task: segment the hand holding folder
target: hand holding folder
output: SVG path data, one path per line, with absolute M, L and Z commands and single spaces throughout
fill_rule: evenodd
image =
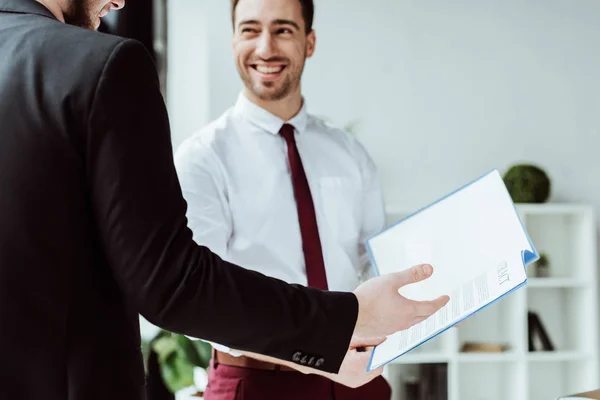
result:
M 513 202 L 498 171 L 494 170 L 406 218 L 368 239 L 366 245 L 372 262 L 380 275 L 397 272 L 400 268 L 418 264 L 431 264 L 435 271 L 429 279 L 399 288 L 399 293 L 410 300 L 422 301 L 435 299 L 445 295 L 451 296 L 449 302 L 432 316 L 405 329 L 388 336 L 384 342 L 374 348 L 368 370 L 377 369 L 425 342 L 526 283 L 526 265 L 537 260 L 539 256 L 523 227 Z
M 374 346 L 382 342 L 386 338 L 378 336 L 382 334 L 367 324 L 361 324 L 365 318 L 362 314 L 363 310 L 376 309 L 367 304 L 367 299 L 376 299 L 377 303 L 395 304 L 394 315 L 387 316 L 394 319 L 388 322 L 396 329 L 406 329 L 428 318 L 446 305 L 449 300 L 448 296 L 441 296 L 436 299 L 428 301 L 416 301 L 402 297 L 398 298 L 398 288 L 430 279 L 433 271 L 432 266 L 427 264 L 421 264 L 397 273 L 393 276 L 387 275 L 373 278 L 359 286 L 354 292 L 359 299 L 360 307 L 356 330 L 367 336 L 353 336 L 350 348 Z M 366 318 L 367 321 L 372 321 L 372 318 Z

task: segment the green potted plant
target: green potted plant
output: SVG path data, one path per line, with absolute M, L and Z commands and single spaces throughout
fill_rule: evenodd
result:
M 547 277 L 550 275 L 549 270 L 549 261 L 547 256 L 545 253 L 541 253 L 538 261 L 536 261 L 535 266 L 535 276 L 538 277 Z
M 516 203 L 543 203 L 547 201 L 550 195 L 551 189 L 551 182 L 548 176 L 544 170 L 534 165 L 528 164 L 517 164 L 510 167 L 503 177 L 504 182 L 511 196 L 512 200 Z
M 207 381 L 207 371 L 212 354 L 212 349 L 211 345 L 203 341 L 197 340 L 192 341 L 184 335 L 174 333 L 162 330 L 152 342 L 152 350 L 156 353 L 160 367 L 161 376 L 168 390 L 172 393 L 178 392 L 179 390 L 195 386 L 201 396 L 205 389 Z

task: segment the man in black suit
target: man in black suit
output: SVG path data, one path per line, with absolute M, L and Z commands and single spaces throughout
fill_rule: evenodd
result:
M 174 168 L 168 120 L 152 60 L 140 42 L 94 32 L 109 9 L 123 7 L 123 0 L 0 0 L 0 359 L 3 365 L 0 377 L 0 398 L 53 400 L 142 399 L 144 378 L 137 314 L 166 329 L 278 359 L 311 373 L 328 374 L 348 386 L 361 385 L 382 371 L 370 374 L 344 357 L 349 347 L 376 344 L 377 338 L 408 327 L 431 315 L 447 302 L 447 296 L 430 302 L 413 302 L 398 295 L 398 287 L 426 278 L 433 270 L 421 265 L 400 273 L 370 280 L 351 293 L 328 292 L 287 284 L 223 261 L 207 248 L 194 243 L 185 217 L 186 207 Z

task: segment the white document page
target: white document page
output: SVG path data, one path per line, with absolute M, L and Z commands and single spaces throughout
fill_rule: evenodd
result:
M 527 279 L 523 256 L 524 252 L 530 252 L 531 260 L 537 259 L 537 254 L 528 237 L 519 218 L 514 205 L 498 171 L 495 170 L 369 239 L 367 243 L 371 258 L 380 274 L 396 272 L 418 264 L 427 263 L 433 265 L 434 273 L 428 280 L 400 288 L 400 294 L 413 300 L 431 300 L 446 294 L 451 299 L 442 309 L 426 320 L 408 329 L 389 336 L 386 341 L 375 348 L 369 369 L 376 369 L 412 349 L 524 283 Z

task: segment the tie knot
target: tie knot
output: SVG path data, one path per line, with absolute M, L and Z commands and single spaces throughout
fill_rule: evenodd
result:
M 281 136 L 283 136 L 286 141 L 293 141 L 294 137 L 294 127 L 290 124 L 284 124 L 281 128 L 279 132 Z

